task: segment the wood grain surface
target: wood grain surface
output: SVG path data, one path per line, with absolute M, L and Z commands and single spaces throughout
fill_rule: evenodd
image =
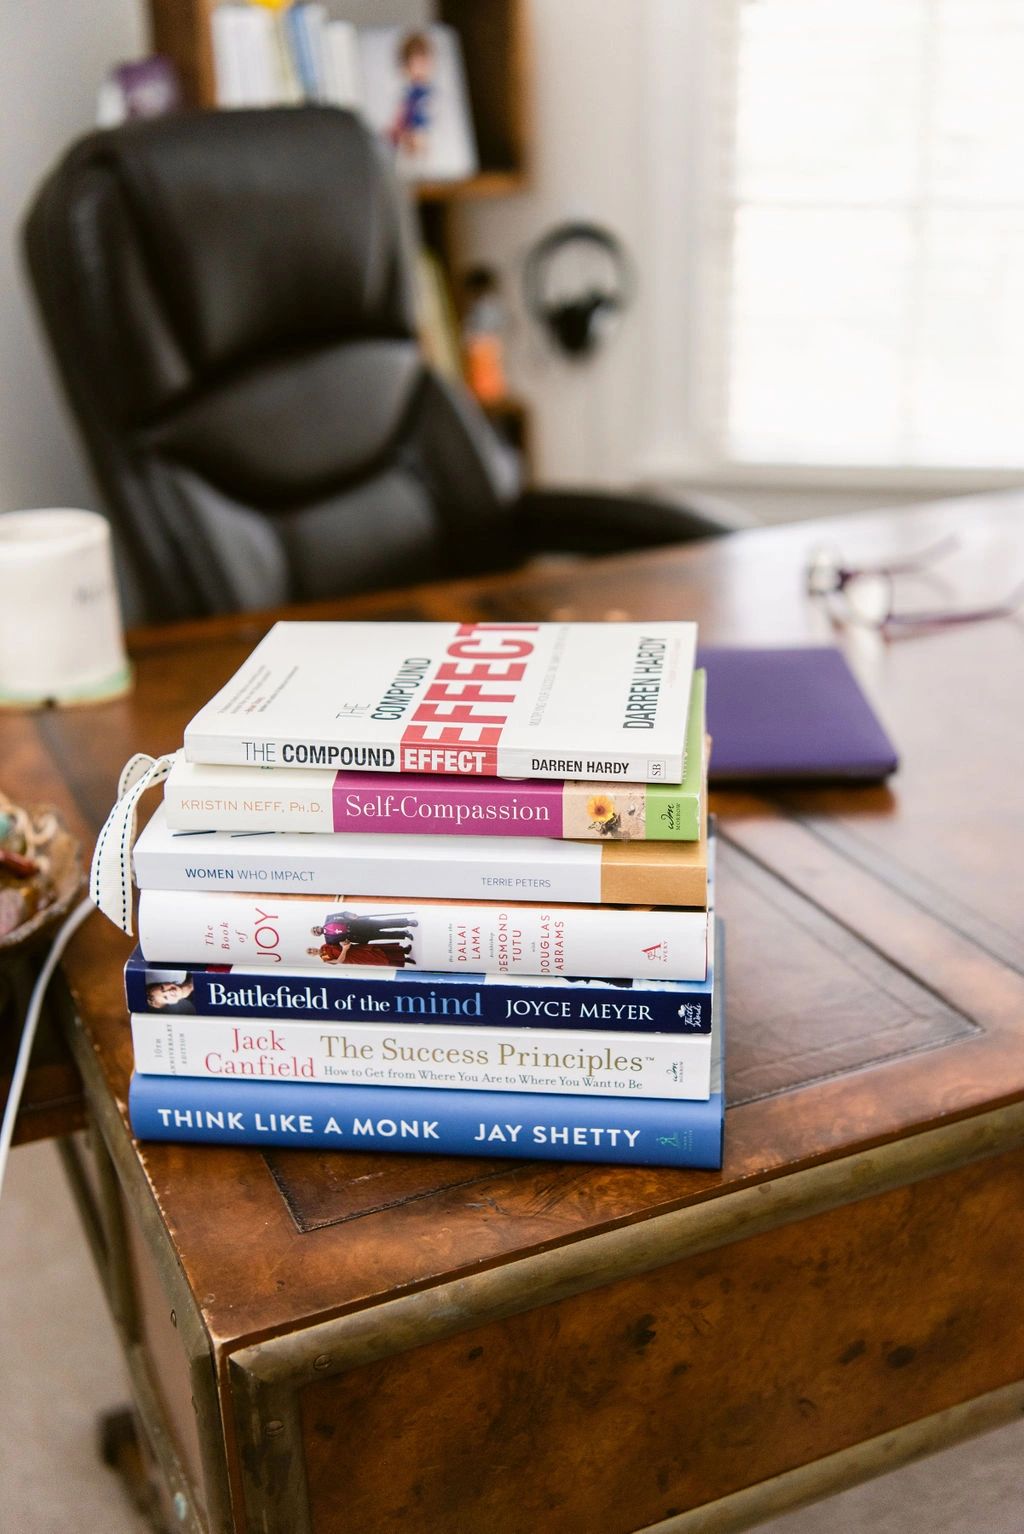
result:
M 786 1227 L 310 1384 L 301 1391 L 302 1436 L 313 1525 L 318 1533 L 511 1534 L 557 1529 L 560 1534 L 627 1534 L 1024 1376 L 1024 1336 L 1017 1321 L 1016 1275 L 1021 1256 L 1020 1224 L 1011 1215 L 1024 1198 L 1024 1154 L 1017 1152 Z

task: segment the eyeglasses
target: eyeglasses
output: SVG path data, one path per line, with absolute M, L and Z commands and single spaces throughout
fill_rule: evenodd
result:
M 1017 587 L 1004 602 L 981 608 L 897 610 L 893 577 L 927 571 L 932 564 L 959 546 L 959 539 L 949 536 L 910 557 L 855 566 L 845 564 L 837 550 L 821 547 L 812 553 L 806 571 L 806 588 L 809 595 L 822 597 L 830 602 L 834 622 L 855 623 L 878 629 L 885 634 L 906 633 L 914 630 L 971 623 L 1013 614 L 1024 602 L 1024 584 Z

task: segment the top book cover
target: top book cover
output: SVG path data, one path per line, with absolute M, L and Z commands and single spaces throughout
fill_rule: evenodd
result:
M 696 652 L 695 623 L 347 623 L 282 621 L 274 626 L 232 678 L 188 724 L 184 737 L 185 757 L 191 762 L 386 772 L 676 783 L 684 776 L 686 723 Z

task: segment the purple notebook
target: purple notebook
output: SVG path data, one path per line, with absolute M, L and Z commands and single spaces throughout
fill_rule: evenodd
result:
M 712 783 L 763 779 L 877 781 L 894 772 L 898 762 L 896 752 L 839 649 L 830 647 L 757 648 L 702 646 L 697 662 L 707 670 L 707 722 L 712 741 L 710 776 Z

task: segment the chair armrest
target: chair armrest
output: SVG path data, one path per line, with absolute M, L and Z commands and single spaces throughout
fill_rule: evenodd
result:
M 718 536 L 756 524 L 746 512 L 710 496 L 688 496 L 685 503 L 629 494 L 554 489 L 525 491 L 513 507 L 512 527 L 533 552 L 557 551 L 587 554 L 604 554 Z

